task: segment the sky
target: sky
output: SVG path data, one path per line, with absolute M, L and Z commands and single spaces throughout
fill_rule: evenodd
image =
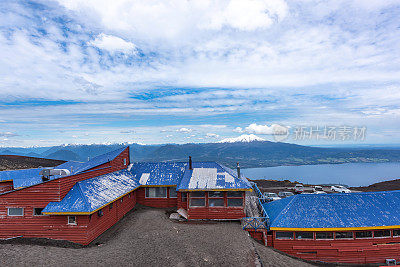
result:
M 341 0 L 329 1 L 307 0 L 172 0 L 168 1 L 160 0 L 89 0 L 25 1 L 3 0 L 0 4 L 0 146 L 47 146 L 63 144 L 78 144 L 132 142 L 147 144 L 215 142 L 244 134 L 254 134 L 267 140 L 276 140 L 276 129 L 288 129 L 287 142 L 311 145 L 352 144 L 400 144 L 400 2 L 388 0 Z M 294 133 L 299 127 L 303 129 L 331 127 L 364 128 L 366 132 L 363 140 L 345 139 L 295 138 Z

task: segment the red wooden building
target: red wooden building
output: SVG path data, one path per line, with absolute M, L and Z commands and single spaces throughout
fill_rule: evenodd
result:
M 383 192 L 326 194 L 318 194 L 298 195 L 263 204 L 264 209 L 270 220 L 269 229 L 266 240 L 267 245 L 294 256 L 304 259 L 316 261 L 363 264 L 372 263 L 385 263 L 386 259 L 394 259 L 400 262 L 400 215 L 398 211 L 400 206 L 400 191 Z
M 92 159 L 86 163 L 68 162 L 56 167 L 58 169 L 68 169 L 71 174 L 63 177 L 54 176 L 44 179 L 38 174 L 41 169 L 33 170 L 35 175 L 22 178 L 15 174 L 4 174 L 3 180 L 12 176 L 13 185 L 2 190 L 7 191 L 0 194 L 0 238 L 24 237 L 29 238 L 37 237 L 67 240 L 85 245 L 91 242 L 119 220 L 138 203 L 152 207 L 175 207 L 190 220 L 195 219 L 239 219 L 244 216 L 245 194 L 251 187 L 247 180 L 232 170 L 213 162 L 193 163 L 139 163 L 129 164 L 129 148 L 123 148 Z M 0 171 L 0 181 L 3 175 Z

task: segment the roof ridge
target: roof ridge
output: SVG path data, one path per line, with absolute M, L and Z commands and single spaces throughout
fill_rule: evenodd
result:
M 287 210 L 294 200 L 294 199 L 298 197 L 300 195 L 294 195 L 292 199 L 291 199 L 289 203 L 286 204 L 286 205 L 279 213 L 275 218 L 271 224 L 275 221 L 277 221 L 281 216 L 283 212 Z
M 74 185 L 77 186 L 79 192 L 84 202 L 86 207 L 85 207 L 87 210 L 91 208 L 91 206 L 88 202 L 86 197 L 83 193 L 82 189 L 80 185 L 80 182 L 78 182 Z

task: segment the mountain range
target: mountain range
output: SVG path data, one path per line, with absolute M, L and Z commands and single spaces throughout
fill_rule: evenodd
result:
M 124 144 L 111 144 L 105 145 L 101 144 L 83 145 L 67 145 L 47 147 L 13 148 L 15 147 L 0 148 L 0 155 L 17 155 L 39 157 L 61 160 L 65 160 L 86 161 L 91 158 L 104 153 L 129 145 L 132 161 L 150 161 L 154 162 L 163 161 L 186 161 L 190 155 L 194 161 L 216 161 L 231 167 L 235 166 L 238 161 L 243 168 L 289 165 L 324 164 L 331 164 L 357 162 L 387 162 L 400 161 L 400 148 L 326 148 L 305 146 L 280 142 L 273 142 L 260 140 L 255 136 L 243 136 L 235 140 L 229 139 L 224 142 L 214 143 L 163 144 L 159 145 Z

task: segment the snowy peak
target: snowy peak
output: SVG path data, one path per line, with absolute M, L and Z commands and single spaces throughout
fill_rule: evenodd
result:
M 251 135 L 242 135 L 238 137 L 232 138 L 227 138 L 220 141 L 217 143 L 229 143 L 242 142 L 246 142 L 261 141 L 266 141 L 266 140 L 253 134 L 249 134 Z

